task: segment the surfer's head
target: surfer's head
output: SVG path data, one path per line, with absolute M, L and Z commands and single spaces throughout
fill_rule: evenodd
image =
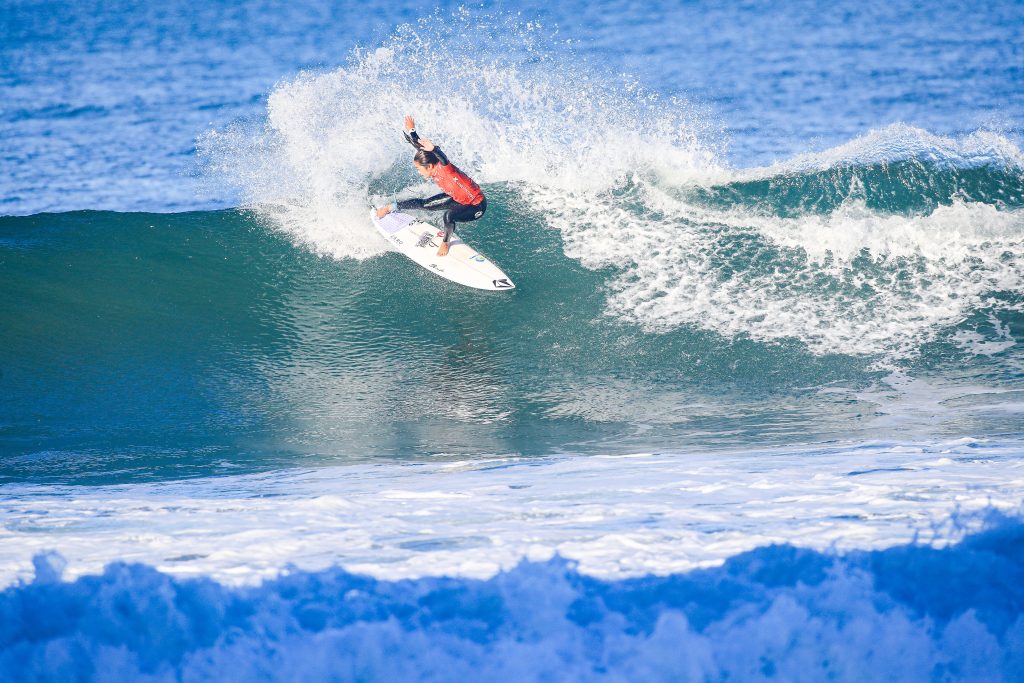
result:
M 434 165 L 438 164 L 440 160 L 434 152 L 421 149 L 416 152 L 414 159 L 414 165 L 419 173 L 425 178 L 429 177 Z

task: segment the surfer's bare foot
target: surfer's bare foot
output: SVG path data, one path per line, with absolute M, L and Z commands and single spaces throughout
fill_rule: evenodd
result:
M 386 205 L 381 207 L 376 210 L 376 214 L 377 218 L 382 218 L 386 215 L 390 213 L 392 210 L 390 205 Z
M 443 241 L 437 253 L 438 256 L 447 256 L 449 249 L 449 244 Z

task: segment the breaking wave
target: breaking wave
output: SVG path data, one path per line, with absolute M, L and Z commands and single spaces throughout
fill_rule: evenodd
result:
M 557 231 L 566 254 L 592 269 L 608 269 L 607 314 L 657 333 L 685 326 L 769 343 L 796 338 L 814 353 L 878 356 L 886 362 L 908 358 L 974 312 L 1019 311 L 1024 285 L 1024 155 L 1011 141 L 983 130 L 955 139 L 900 124 L 872 132 L 835 149 L 807 154 L 765 168 L 733 169 L 720 161 L 712 121 L 683 100 L 662 97 L 583 62 L 542 26 L 462 13 L 402 27 L 382 47 L 355 51 L 342 69 L 300 75 L 279 85 L 269 96 L 266 119 L 207 133 L 199 143 L 209 174 L 236 187 L 245 205 L 303 246 L 332 258 L 366 259 L 388 249 L 365 220 L 367 208 L 399 194 L 429 191 L 414 174 L 398 129 L 404 113 L 415 113 L 422 130 L 440 143 L 506 211 L 502 230 L 529 242 L 531 224 Z M 492 37 L 488 48 L 459 39 L 468 31 Z M 528 49 L 502 49 L 508 40 Z
M 37 555 L 35 580 L 0 592 L 0 675 L 11 681 L 107 678 L 155 681 L 226 680 L 549 680 L 554 671 L 561 680 L 864 680 L 1019 680 L 1024 673 L 1024 528 L 1019 521 L 1006 520 L 943 549 L 913 544 L 879 551 L 832 554 L 786 546 L 768 546 L 732 557 L 719 567 L 663 576 L 604 582 L 579 573 L 565 560 L 521 564 L 488 580 L 429 578 L 390 582 L 340 571 L 294 572 L 256 587 L 230 588 L 208 579 L 175 579 L 145 565 L 114 563 L 100 575 L 62 583 L 59 555 Z

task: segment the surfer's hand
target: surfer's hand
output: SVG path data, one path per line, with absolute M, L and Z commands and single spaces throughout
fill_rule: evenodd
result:
M 407 115 L 404 119 L 404 127 L 407 132 L 412 131 L 415 127 L 415 123 L 413 117 Z
M 447 256 L 449 249 L 449 244 L 446 242 L 442 242 L 440 247 L 437 253 L 438 256 Z
M 376 209 L 376 214 L 378 219 L 382 218 L 387 214 L 391 213 L 392 209 L 391 205 L 389 204 Z
M 428 139 L 421 136 L 419 138 L 419 142 L 421 149 L 429 152 L 435 150 L 435 145 Z

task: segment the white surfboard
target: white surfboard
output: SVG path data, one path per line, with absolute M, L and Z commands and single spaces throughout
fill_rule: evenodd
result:
M 371 217 L 375 226 L 388 242 L 403 254 L 421 266 L 448 280 L 473 288 L 488 290 L 510 290 L 515 288 L 514 284 L 500 268 L 464 242 L 454 232 L 449 242 L 448 254 L 442 257 L 437 255 L 444 232 L 434 225 L 416 221 L 412 215 L 393 211 L 378 220 L 375 211 L 371 211 Z

